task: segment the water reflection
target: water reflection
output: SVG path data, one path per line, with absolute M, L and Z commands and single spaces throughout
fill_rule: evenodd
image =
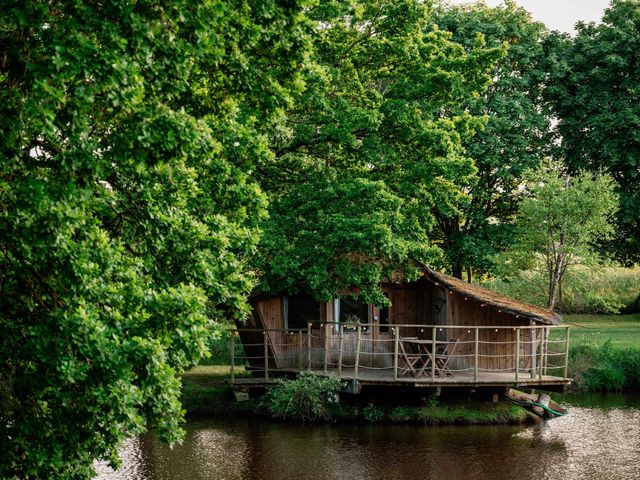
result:
M 142 480 L 208 479 L 231 480 L 262 479 L 266 480 L 295 479 L 459 479 L 472 480 L 526 478 L 562 480 L 603 479 L 611 480 L 640 478 L 640 408 L 603 408 L 574 407 L 568 416 L 530 427 L 444 427 L 436 428 L 405 426 L 286 425 L 257 419 L 218 419 L 190 422 L 184 444 L 173 449 L 160 445 L 151 434 L 130 440 L 123 448 L 124 468 L 116 473 L 100 464 L 99 480 L 125 479 Z

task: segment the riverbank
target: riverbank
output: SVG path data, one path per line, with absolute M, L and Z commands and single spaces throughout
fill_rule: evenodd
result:
M 565 315 L 564 322 L 571 326 L 571 343 L 568 376 L 574 379 L 570 390 L 581 392 L 611 391 L 616 392 L 640 392 L 640 314 L 631 315 Z
M 353 396 L 344 394 L 338 404 L 331 408 L 331 420 L 346 423 L 376 423 L 434 425 L 514 425 L 538 422 L 539 418 L 520 407 L 502 399 L 497 402 L 487 399 L 472 397 L 425 397 L 413 396 L 404 404 L 398 404 L 397 400 L 390 401 L 383 396 Z M 199 366 L 183 375 L 183 393 L 182 402 L 188 416 L 195 417 L 239 415 L 254 415 L 271 418 L 271 412 L 263 395 L 240 402 L 236 401 L 230 388 L 225 383 L 228 373 L 228 366 Z M 248 376 L 248 372 L 236 371 L 237 376 Z

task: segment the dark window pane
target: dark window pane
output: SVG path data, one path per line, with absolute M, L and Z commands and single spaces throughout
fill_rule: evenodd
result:
M 311 295 L 305 294 L 298 294 L 293 296 L 288 296 L 288 323 L 287 327 L 290 329 L 306 329 L 309 322 L 315 323 L 320 321 L 320 303 L 314 299 Z
M 368 314 L 369 308 L 368 304 L 349 298 L 342 298 L 340 301 L 340 323 L 345 324 L 345 330 L 356 330 L 356 323 L 368 323 L 369 321 Z M 362 330 L 366 331 L 368 327 L 367 327 Z

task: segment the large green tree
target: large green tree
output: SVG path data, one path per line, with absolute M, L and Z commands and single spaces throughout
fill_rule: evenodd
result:
M 8 1 L 0 9 L 0 332 L 0 478 L 91 478 L 93 458 L 116 461 L 119 441 L 151 427 L 165 440 L 176 441 L 181 437 L 180 373 L 203 357 L 210 317 L 223 309 L 228 315 L 244 316 L 252 280 L 245 266 L 256 247 L 258 218 L 264 213 L 265 198 L 248 176 L 255 162 L 268 158 L 267 134 L 277 126 L 293 92 L 302 89 L 300 76 L 307 51 L 308 26 L 302 1 L 145 1 L 114 2 Z
M 538 166 L 548 152 L 551 117 L 543 99 L 546 77 L 547 54 L 544 42 L 547 33 L 543 24 L 533 21 L 529 13 L 516 5 L 514 1 L 507 0 L 503 5 L 491 8 L 482 3 L 456 6 L 443 5 L 437 10 L 436 21 L 441 29 L 453 32 L 452 39 L 471 49 L 478 33 L 482 33 L 488 46 L 496 48 L 505 45 L 506 53 L 492 70 L 492 82 L 482 95 L 468 98 L 461 107 L 475 116 L 487 116 L 486 126 L 463 143 L 466 153 L 474 160 L 477 170 L 468 187 L 468 195 L 460 198 L 456 214 L 449 210 L 437 211 L 438 229 L 444 243 L 444 250 L 451 272 L 460 279 L 464 271 L 482 273 L 494 269 L 493 260 L 496 254 L 508 246 L 512 235 L 512 220 L 518 208 L 524 171 Z
M 640 3 L 636 0 L 614 0 L 599 24 L 578 24 L 576 38 L 558 37 L 554 38 L 559 53 L 554 57 L 549 95 L 554 102 L 558 119 L 557 131 L 560 145 L 558 155 L 565 158 L 571 169 L 607 170 L 618 183 L 621 203 L 617 218 L 616 235 L 605 245 L 622 262 L 633 263 L 640 261 Z
M 323 2 L 308 13 L 318 24 L 307 91 L 288 113 L 287 126 L 273 138 L 276 157 L 259 168 L 260 180 L 272 200 L 260 261 L 266 289 L 307 288 L 326 299 L 357 286 L 356 292 L 368 300 L 382 300 L 377 285 L 383 279 L 413 278 L 417 273 L 415 261 L 433 263 L 439 260 L 440 251 L 428 234 L 435 224 L 433 210 L 454 213 L 475 170 L 473 162 L 466 156 L 462 145 L 485 121 L 459 107 L 484 89 L 490 81 L 488 73 L 502 50 L 486 48 L 480 35 L 468 49 L 451 40 L 451 34 L 436 29 L 430 3 L 413 0 L 379 0 L 375 1 Z

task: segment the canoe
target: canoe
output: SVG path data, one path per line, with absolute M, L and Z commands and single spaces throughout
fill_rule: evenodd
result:
M 546 393 L 533 393 L 529 394 L 515 389 L 509 389 L 506 395 L 508 399 L 518 404 L 542 418 L 549 419 L 559 417 L 564 415 L 569 411 L 556 402 Z

